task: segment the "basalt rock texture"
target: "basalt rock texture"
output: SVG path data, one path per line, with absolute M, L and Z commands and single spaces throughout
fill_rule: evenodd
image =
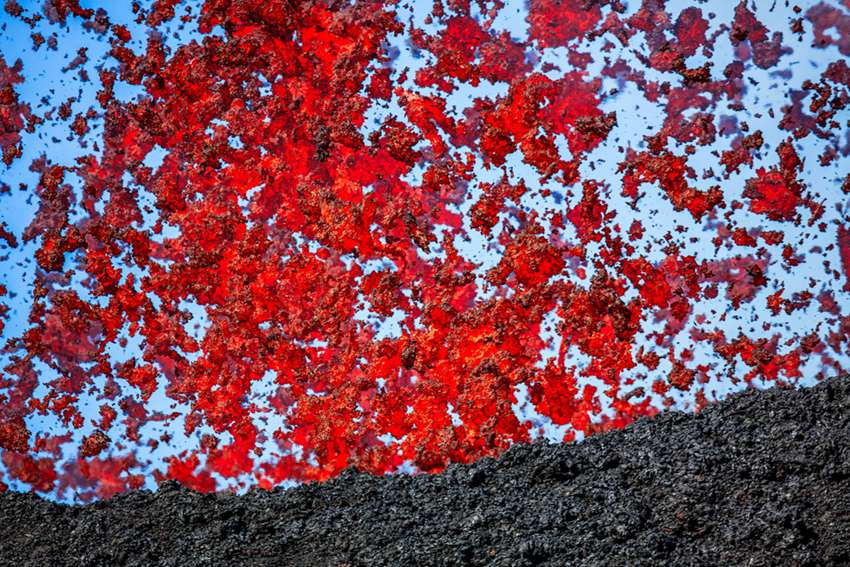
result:
M 765 565 L 821 565 L 850 563 L 850 380 L 841 377 L 804 390 L 777 389 L 740 394 L 695 415 L 668 413 L 574 445 L 518 445 L 499 457 L 467 466 L 452 465 L 443 474 L 378 478 L 350 471 L 335 480 L 284 491 L 256 491 L 243 496 L 195 493 L 168 481 L 157 493 L 130 492 L 106 501 L 78 507 L 53 504 L 32 495 L 9 493 L 0 496 L 0 565 L 458 565 L 638 565 L 642 564 Z

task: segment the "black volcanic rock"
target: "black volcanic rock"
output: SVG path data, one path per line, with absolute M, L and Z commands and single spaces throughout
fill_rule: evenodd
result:
M 381 478 L 349 472 L 332 481 L 285 491 L 201 495 L 167 482 L 157 493 L 136 492 L 82 507 L 55 505 L 28 494 L 0 494 L 0 564 L 17 566 L 112 565 L 340 565 L 845 565 L 850 563 L 850 380 L 842 377 L 805 390 L 776 389 L 737 395 L 696 415 L 670 413 L 573 445 L 534 444 L 514 447 L 498 459 L 486 459 L 471 466 L 452 466 L 443 474 Z

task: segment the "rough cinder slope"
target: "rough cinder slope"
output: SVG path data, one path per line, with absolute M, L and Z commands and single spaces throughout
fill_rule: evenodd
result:
M 58 506 L 25 494 L 0 495 L 0 565 L 638 565 L 642 564 L 713 565 L 821 565 L 850 563 L 850 379 L 835 379 L 808 390 L 775 390 L 738 395 L 695 416 L 672 413 L 570 446 L 536 445 L 516 446 L 498 460 L 487 459 L 471 466 L 452 466 L 446 473 L 432 476 L 378 478 L 349 473 L 329 483 L 276 492 L 256 492 L 244 496 L 196 494 L 167 483 L 158 493 L 131 493 L 85 507 Z

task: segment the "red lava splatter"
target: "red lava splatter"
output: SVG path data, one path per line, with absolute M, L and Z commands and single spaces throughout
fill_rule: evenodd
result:
M 845 226 L 838 227 L 838 243 L 840 254 L 840 256 L 846 280 L 844 287 L 844 291 L 850 291 L 850 229 Z
M 0 54 L 0 150 L 2 150 L 2 160 L 7 166 L 11 165 L 12 161 L 20 156 L 22 152 L 20 132 L 25 128 L 25 122 L 30 116 L 29 106 L 20 103 L 15 87 L 23 82 L 22 71 L 22 64 L 20 60 L 10 67 Z
M 836 374 L 850 355 L 850 247 L 846 171 L 850 72 L 847 67 L 850 6 L 824 2 L 794 12 L 788 30 L 773 29 L 743 0 L 723 19 L 696 6 L 677 11 L 662 0 L 645 0 L 632 12 L 620 1 L 567 0 L 523 2 L 437 1 L 423 22 L 394 1 L 205 0 L 197 11 L 178 0 L 134 3 L 133 22 L 118 23 L 107 9 L 84 9 L 74 0 L 50 0 L 34 13 L 7 1 L 7 17 L 32 28 L 33 49 L 59 49 L 66 28 L 78 26 L 109 44 L 105 56 L 92 46 L 75 51 L 62 72 L 96 94 L 91 109 L 72 97 L 36 111 L 23 101 L 28 69 L 0 59 L 0 145 L 7 168 L 22 156 L 23 134 L 56 120 L 80 143 L 81 153 L 69 166 L 46 150 L 25 167 L 38 181 L 22 188 L 36 209 L 23 231 L 0 224 L 5 263 L 19 247 L 32 251 L 33 274 L 24 323 L 3 326 L 17 293 L 0 285 L 0 331 L 7 339 L 0 391 L 0 450 L 4 485 L 87 500 L 173 478 L 201 491 L 330 478 L 350 466 L 378 474 L 409 468 L 430 472 L 497 453 L 552 426 L 567 441 L 625 424 L 676 404 L 699 408 L 715 397 L 717 383 L 796 383 L 805 373 Z M 786 66 L 797 36 L 830 61 L 816 77 L 799 80 Z M 786 105 L 763 112 L 747 109 L 766 74 L 785 91 Z M 527 40 L 497 26 L 499 15 L 519 10 L 529 26 Z M 785 316 L 817 312 L 821 323 L 804 333 L 791 330 Z M 177 25 L 197 30 L 196 39 L 174 44 L 167 32 Z M 659 110 L 660 123 L 641 124 L 641 105 Z M 800 273 L 822 257 L 820 281 Z M 732 42 L 732 56 L 714 54 L 723 41 Z M 753 312 L 761 315 L 750 328 L 740 321 Z M 118 96 L 127 87 L 142 93 L 136 97 Z

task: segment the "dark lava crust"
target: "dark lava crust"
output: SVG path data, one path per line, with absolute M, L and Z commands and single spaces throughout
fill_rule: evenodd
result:
M 452 466 L 444 475 L 377 478 L 350 472 L 331 482 L 287 491 L 202 495 L 166 483 L 158 493 L 131 493 L 85 507 L 58 506 L 28 495 L 10 493 L 0 496 L 0 564 L 17 566 L 100 565 L 614 565 L 818 565 L 850 563 L 850 379 L 836 379 L 807 390 L 775 390 L 738 395 L 695 416 L 672 413 L 571 446 L 535 444 L 515 447 L 498 459 L 486 459 L 472 466 Z

